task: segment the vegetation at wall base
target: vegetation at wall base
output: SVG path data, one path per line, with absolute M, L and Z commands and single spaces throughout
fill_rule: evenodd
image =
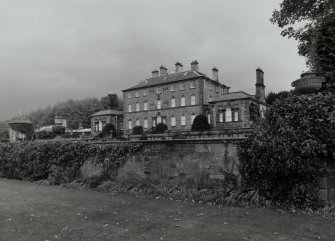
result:
M 208 122 L 207 117 L 201 114 L 200 114 L 195 117 L 193 122 L 192 125 L 191 130 L 194 131 L 207 131 L 211 129 L 211 127 L 209 123 Z
M 142 135 L 144 131 L 143 127 L 141 126 L 134 126 L 134 128 L 132 130 L 132 135 Z
M 167 125 L 163 123 L 158 123 L 160 124 L 157 124 L 155 128 L 152 130 L 152 134 L 160 134 L 165 133 L 166 130 L 168 130 L 168 126 Z
M 0 143 L 0 153 L 3 153 L 0 157 L 0 177 L 20 180 L 35 181 L 47 179 L 52 184 L 58 184 L 70 182 L 80 179 L 80 168 L 86 160 L 93 160 L 97 163 L 102 163 L 104 172 L 101 178 L 111 178 L 111 174 L 116 174 L 118 169 L 123 165 L 127 154 L 138 151 L 142 145 L 135 143 L 128 143 L 108 144 L 100 145 L 91 143 L 77 142 L 70 142 L 34 141 L 35 142 Z
M 285 205 L 292 205 L 299 208 L 310 207 L 315 207 L 317 200 L 318 180 L 324 174 L 326 163 L 334 161 L 333 151 L 335 146 L 334 140 L 335 132 L 335 123 L 334 119 L 335 109 L 335 96 L 324 94 L 312 94 L 314 95 L 291 96 L 275 101 L 272 107 L 267 111 L 265 120 L 260 121 L 255 125 L 251 135 L 242 143 L 239 151 L 240 163 L 239 169 L 243 180 L 243 188 L 258 190 L 260 195 L 274 203 Z

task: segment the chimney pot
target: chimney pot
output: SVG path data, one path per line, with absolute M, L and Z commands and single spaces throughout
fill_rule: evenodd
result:
M 178 61 L 175 65 L 175 71 L 176 73 L 184 71 L 183 70 L 183 65 L 179 62 Z
M 158 77 L 158 73 L 160 72 L 156 69 L 155 68 L 152 72 L 152 76 L 153 78 Z
M 199 69 L 198 65 L 198 61 L 196 60 L 194 61 L 192 61 L 191 64 L 191 70 L 193 70 L 197 71 Z
M 163 66 L 161 66 L 160 69 L 160 76 L 164 76 L 167 75 L 167 68 Z
M 212 79 L 218 82 L 219 81 L 218 72 L 217 66 L 216 68 L 215 65 L 212 69 Z

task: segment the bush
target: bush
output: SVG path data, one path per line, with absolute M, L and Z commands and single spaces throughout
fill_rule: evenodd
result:
M 132 134 L 135 135 L 139 135 L 143 134 L 143 130 L 144 131 L 142 126 L 134 126 L 133 131 L 132 129 Z
M 53 127 L 52 125 L 52 129 L 53 133 L 57 134 L 55 135 L 60 135 L 65 133 L 65 127 L 63 126 L 58 125 L 54 125 Z
M 104 136 L 108 135 L 113 134 L 113 137 L 116 133 L 116 130 L 113 124 L 112 123 L 109 123 L 105 124 L 103 128 L 101 134 L 102 132 L 102 136 Z
M 201 114 L 196 116 L 192 124 L 191 130 L 194 131 L 206 131 L 211 129 L 211 127 L 209 123 L 208 122 L 207 117 Z
M 168 131 L 168 129 L 167 125 L 163 123 L 159 123 L 159 125 L 158 123 L 154 129 L 153 129 L 152 133 L 155 134 L 161 134 L 165 132 L 167 129 Z
M 285 99 L 280 99 L 274 102 L 272 107 L 267 111 L 265 120 L 258 122 L 249 138 L 242 143 L 239 151 L 240 163 L 239 169 L 243 180 L 243 184 L 244 188 L 258 190 L 263 197 L 274 202 L 299 207 L 311 207 L 315 205 L 317 200 L 316 192 L 318 188 L 318 183 L 319 179 L 324 172 L 325 162 L 333 161 L 333 152 L 335 144 L 333 138 L 335 134 L 334 111 L 335 96 L 325 95 L 320 95 L 298 96 L 290 96 Z
M 53 184 L 58 184 L 70 182 L 80 178 L 80 168 L 85 161 L 94 158 L 97 163 L 102 163 L 105 177 L 111 173 L 117 173 L 117 171 L 124 163 L 127 154 L 139 150 L 141 144 L 126 143 L 99 145 L 90 143 L 78 142 L 54 142 L 50 141 L 46 142 L 40 142 L 36 141 L 28 143 L 0 143 L 0 177 L 14 179 L 33 181 L 48 179 Z

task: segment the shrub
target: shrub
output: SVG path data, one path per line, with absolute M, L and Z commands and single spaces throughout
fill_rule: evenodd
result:
M 0 177 L 32 181 L 42 180 L 48 178 L 51 184 L 59 184 L 73 181 L 80 177 L 79 169 L 86 160 L 93 158 L 99 163 L 103 163 L 103 170 L 105 176 L 115 173 L 123 164 L 126 159 L 126 154 L 139 150 L 141 144 L 128 143 L 124 143 L 100 145 L 91 143 L 79 142 L 62 142 L 58 141 L 54 142 L 51 141 L 45 142 L 36 141 L 28 143 L 0 143 L 0 153 L 2 153 L 0 157 Z
M 325 161 L 333 161 L 332 151 L 335 144 L 333 138 L 335 133 L 334 112 L 335 97 L 328 95 L 320 95 L 298 96 L 290 96 L 285 99 L 280 99 L 274 102 L 272 107 L 267 111 L 265 120 L 260 121 L 256 124 L 252 133 L 241 145 L 239 152 L 240 162 L 239 168 L 243 181 L 244 188 L 258 190 L 260 195 L 267 199 L 282 204 L 293 205 L 297 207 L 310 207 L 316 204 L 317 199 L 316 194 L 319 179 L 324 171 Z
M 60 135 L 65 133 L 65 127 L 63 126 L 58 125 L 54 125 L 53 127 L 52 125 L 52 129 L 53 133 L 57 134 L 55 135 Z
M 105 124 L 102 130 L 102 136 L 110 135 L 111 134 L 115 135 L 116 131 L 116 130 L 113 124 L 112 123 L 108 123 L 106 124 Z
M 163 123 L 159 123 L 159 125 L 158 123 L 154 129 L 153 129 L 152 133 L 155 134 L 159 134 L 164 133 L 167 129 L 168 131 L 168 129 L 167 125 Z
M 211 129 L 211 127 L 209 123 L 208 122 L 207 117 L 201 114 L 196 116 L 192 124 L 191 130 L 194 131 L 206 131 Z
M 141 126 L 134 126 L 133 131 L 132 129 L 132 134 L 135 135 L 139 135 L 143 134 L 143 127 Z

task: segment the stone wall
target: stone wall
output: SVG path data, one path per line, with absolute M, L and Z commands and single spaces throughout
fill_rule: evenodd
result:
M 196 140 L 171 140 L 149 141 L 144 141 L 142 150 L 129 156 L 124 166 L 118 171 L 118 180 L 121 181 L 150 178 L 151 180 L 170 181 L 174 181 L 180 183 L 190 180 L 199 182 L 204 176 L 215 179 L 225 179 L 225 173 L 232 173 L 238 175 L 238 171 L 237 166 L 239 162 L 237 156 L 237 150 L 238 144 L 242 139 L 237 138 L 233 139 L 218 139 Z

